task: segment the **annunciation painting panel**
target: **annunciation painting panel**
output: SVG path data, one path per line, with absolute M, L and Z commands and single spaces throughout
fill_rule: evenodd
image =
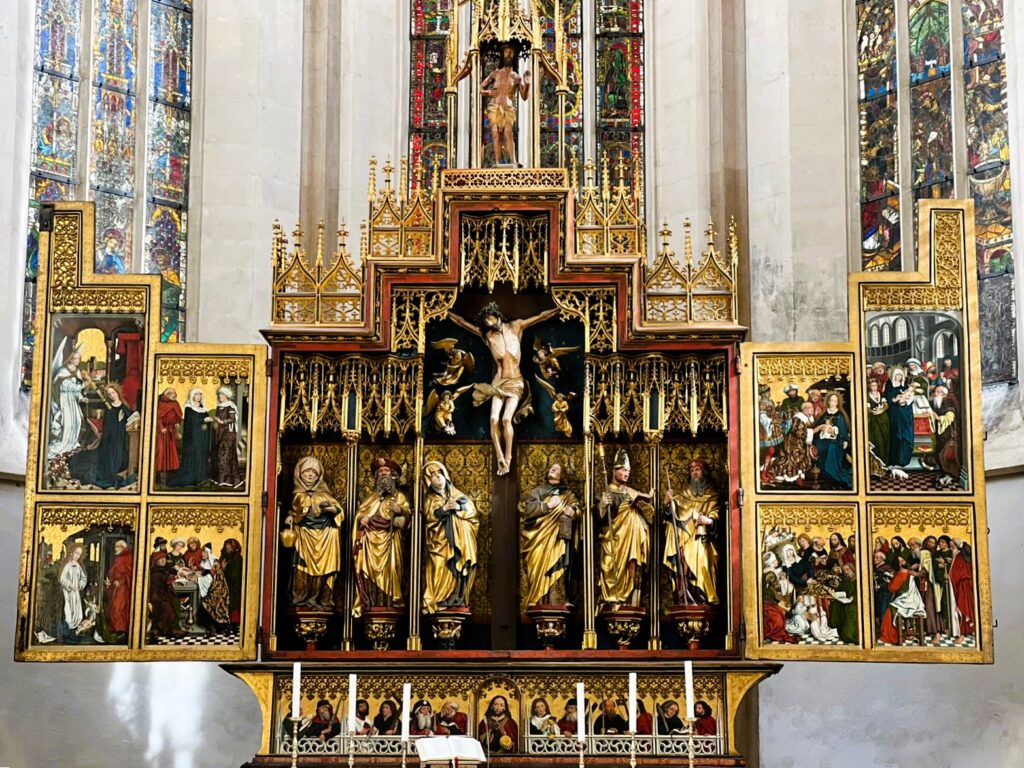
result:
M 978 581 L 976 574 L 975 510 L 971 504 L 937 506 L 873 504 L 870 508 L 872 611 L 872 639 L 876 646 L 914 647 L 930 649 L 975 649 L 979 647 L 980 622 Z
M 31 635 L 26 645 L 51 650 L 71 646 L 92 649 L 128 645 L 132 628 L 133 583 L 136 567 L 138 507 L 132 506 L 96 505 L 69 506 L 41 505 L 36 509 L 34 580 Z
M 42 483 L 43 490 L 138 491 L 139 450 L 141 445 L 140 394 L 144 383 L 145 339 L 143 320 L 141 315 L 59 314 L 51 318 L 50 360 L 46 406 L 48 429 L 45 434 L 43 453 L 46 470 Z
M 758 488 L 763 491 L 850 491 L 854 489 L 854 433 L 851 414 L 853 400 L 851 393 L 852 354 L 807 355 L 757 355 L 754 359 L 755 383 L 758 401 L 757 421 L 758 433 Z
M 154 414 L 152 467 L 153 489 L 158 492 L 246 493 L 247 476 L 253 467 L 249 447 L 254 415 L 251 401 L 255 362 L 252 356 L 198 355 L 158 354 L 156 360 L 156 409 Z
M 246 546 L 248 534 L 248 511 L 245 505 L 153 505 L 148 509 L 147 552 L 145 563 L 145 642 L 149 645 L 188 648 L 198 646 L 239 648 L 252 642 L 252 635 L 244 632 L 249 611 L 255 607 L 252 593 L 246 589 L 247 577 L 256 566 Z

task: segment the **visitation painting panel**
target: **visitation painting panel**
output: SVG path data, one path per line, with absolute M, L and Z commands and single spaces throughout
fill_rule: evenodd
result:
M 755 356 L 755 385 L 757 390 L 758 468 L 758 489 L 762 491 L 851 491 L 854 487 L 854 427 L 851 417 L 852 400 L 851 377 L 853 362 L 852 354 L 836 354 L 827 355 Z
M 882 312 L 868 312 L 864 336 L 867 369 L 864 373 L 867 405 L 869 490 L 876 492 L 957 492 L 969 489 L 969 401 L 961 371 L 966 361 L 961 313 L 932 311 Z
M 135 315 L 54 315 L 50 332 L 49 368 L 43 418 L 47 426 L 43 442 L 42 464 L 45 468 L 41 490 L 67 490 L 138 492 L 139 454 L 142 436 L 140 414 L 144 376 L 145 346 L 144 319 Z
M 248 472 L 252 468 L 250 438 L 253 425 L 252 398 L 254 359 L 246 355 L 157 355 L 156 400 L 152 462 L 153 488 L 155 492 L 245 493 L 248 487 Z
M 914 505 L 889 506 L 878 504 L 869 506 L 871 546 L 872 637 L 875 646 L 913 647 L 939 649 L 973 649 L 978 647 L 978 581 L 976 574 L 974 507 L 966 504 L 933 507 Z
M 206 646 L 238 648 L 243 642 L 240 629 L 245 625 L 243 617 L 248 554 L 243 545 L 248 535 L 246 506 L 190 506 L 152 505 L 148 511 L 146 578 L 146 643 L 150 645 L 187 647 Z
M 858 507 L 854 504 L 837 505 L 759 504 L 757 508 L 760 574 L 760 641 L 762 645 L 838 646 L 862 647 L 858 550 Z
M 36 572 L 34 593 L 31 646 L 49 649 L 64 646 L 108 647 L 129 645 L 132 626 L 132 612 L 138 508 L 133 506 L 66 506 L 40 505 L 36 512 L 35 548 Z

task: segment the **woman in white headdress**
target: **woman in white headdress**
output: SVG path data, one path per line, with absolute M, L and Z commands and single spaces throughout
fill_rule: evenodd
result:
M 231 488 L 240 487 L 244 482 L 244 477 L 239 464 L 239 435 L 241 427 L 241 420 L 239 410 L 232 398 L 233 394 L 229 387 L 218 388 L 217 395 L 218 400 L 214 420 L 214 447 L 213 480 L 219 485 Z
M 50 427 L 50 441 L 47 451 L 47 458 L 52 459 L 63 454 L 77 450 L 80 446 L 80 435 L 83 424 L 83 414 L 82 405 L 86 400 L 82 393 L 84 384 L 79 368 L 81 361 L 81 347 L 75 348 L 64 360 L 64 351 L 68 340 L 66 337 L 61 343 L 55 356 L 52 368 Z
M 203 393 L 200 388 L 192 388 L 185 403 L 182 430 L 182 449 L 179 469 L 168 478 L 168 487 L 197 487 L 209 480 L 210 475 L 211 425 L 213 420 L 204 404 Z
M 60 571 L 59 580 L 63 597 L 63 624 L 60 628 L 59 638 L 66 641 L 75 638 L 75 631 L 82 622 L 84 618 L 83 604 L 81 594 L 87 583 L 86 571 L 80 562 L 84 551 L 82 545 L 77 544 L 72 546 Z

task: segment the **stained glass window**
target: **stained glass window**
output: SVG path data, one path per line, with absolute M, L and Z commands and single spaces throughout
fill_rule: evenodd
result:
M 642 169 L 645 155 L 644 127 L 645 123 L 644 36 L 643 0 L 596 0 L 595 5 L 596 60 L 595 81 L 597 98 L 596 127 L 597 164 L 602 168 L 606 161 L 611 164 L 611 176 L 615 180 L 621 159 L 626 161 L 627 185 L 632 185 L 632 159 L 637 158 Z
M 857 0 L 857 49 L 859 80 L 860 188 L 862 210 L 863 266 L 868 269 L 909 269 L 915 266 L 900 257 L 901 210 L 911 205 L 914 215 L 906 236 L 917 233 L 917 201 L 929 198 L 972 197 L 975 205 L 979 290 L 983 309 L 981 329 L 983 347 L 999 351 L 983 356 L 983 378 L 986 383 L 1017 380 L 1013 283 L 1013 241 L 1006 77 L 1003 40 L 1003 0 Z M 905 24 L 898 26 L 895 2 L 903 3 Z M 954 109 L 954 101 L 963 98 L 963 109 Z M 900 146 L 902 131 L 909 144 Z
M 30 385 L 38 243 L 39 202 L 88 198 L 96 203 L 95 269 L 102 273 L 149 272 L 163 276 L 163 338 L 170 342 L 184 337 L 188 186 L 191 131 L 193 18 L 191 0 L 36 0 L 33 110 L 23 344 L 23 385 Z M 139 93 L 139 62 L 148 62 L 148 94 Z M 149 19 L 149 30 L 139 30 L 140 17 Z M 82 84 L 84 56 L 88 65 L 88 81 Z M 80 125 L 88 142 L 79 146 Z M 136 232 L 136 221 L 144 223 L 144 233 Z M 145 139 L 145 162 L 139 148 Z
M 583 106 L 584 98 L 582 71 L 583 33 L 581 0 L 569 0 L 561 3 L 564 43 L 568 55 L 566 72 L 569 90 L 566 98 L 564 119 L 566 148 L 566 165 L 570 165 L 570 159 L 574 150 L 581 166 L 583 161 Z M 549 77 L 542 77 L 540 92 L 541 130 L 540 142 L 541 152 L 540 165 L 544 167 L 555 167 L 559 165 L 558 133 L 560 117 L 555 81 Z M 554 59 L 556 37 L 554 27 L 554 0 L 541 0 L 539 6 L 545 20 L 544 39 L 545 48 Z
M 445 90 L 446 80 L 446 59 L 452 13 L 456 12 L 456 0 L 411 0 L 409 138 L 409 162 L 414 171 L 420 163 L 425 174 L 429 175 L 436 161 L 439 169 L 444 168 L 447 142 L 447 116 Z M 416 172 L 410 174 L 410 182 L 416 184 Z

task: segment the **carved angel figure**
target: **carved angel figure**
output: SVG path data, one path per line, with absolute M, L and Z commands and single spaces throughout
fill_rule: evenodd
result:
M 536 379 L 552 398 L 551 408 L 555 430 L 562 433 L 567 437 L 572 437 L 572 427 L 568 415 L 571 401 L 575 399 L 577 395 L 573 392 L 565 393 L 560 393 L 548 382 L 536 375 Z
M 454 391 L 444 390 L 439 393 L 437 389 L 432 390 L 428 398 L 426 406 L 426 416 L 433 414 L 433 421 L 435 428 L 439 431 L 452 436 L 456 434 L 453 418 L 457 399 L 468 390 L 472 389 L 473 385 L 469 384 Z
M 458 339 L 448 338 L 431 343 L 432 348 L 446 351 L 448 356 L 444 369 L 433 377 L 434 383 L 441 386 L 455 386 L 465 372 L 471 374 L 475 372 L 475 359 L 471 352 L 457 348 Z
M 549 381 L 560 375 L 562 371 L 559 358 L 565 355 L 579 350 L 580 346 L 570 347 L 554 347 L 548 342 L 544 342 L 535 337 L 533 362 L 538 365 L 543 377 Z

